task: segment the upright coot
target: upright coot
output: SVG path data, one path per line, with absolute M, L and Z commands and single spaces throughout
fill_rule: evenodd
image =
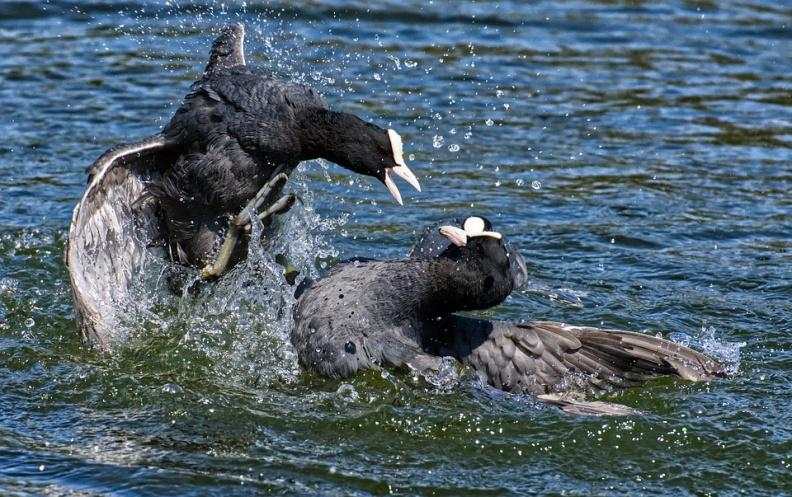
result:
M 725 374 L 719 363 L 689 348 L 659 338 L 618 330 L 605 330 L 548 322 L 513 323 L 478 319 L 454 314 L 458 311 L 482 310 L 497 305 L 528 278 L 525 262 L 485 218 L 469 217 L 460 225 L 445 225 L 429 230 L 406 261 L 353 261 L 342 264 L 303 291 L 295 306 L 292 340 L 303 368 L 331 377 L 347 377 L 362 369 L 407 366 L 420 372 L 439 368 L 442 357 L 452 357 L 478 372 L 490 385 L 509 392 L 533 394 L 570 412 L 597 414 L 625 414 L 630 409 L 606 403 L 585 401 L 578 395 L 631 386 L 657 375 L 677 375 L 688 380 L 701 381 Z
M 307 86 L 252 72 L 246 65 L 243 47 L 244 29 L 240 24 L 226 27 L 214 43 L 206 69 L 163 131 L 141 141 L 112 147 L 90 166 L 87 190 L 74 210 L 65 257 L 69 272 L 80 328 L 91 342 L 106 349 L 117 332 L 119 315 L 147 257 L 169 258 L 181 263 L 202 268 L 204 278 L 215 278 L 245 254 L 246 229 L 257 210 L 263 222 L 289 208 L 295 198 L 279 194 L 289 174 L 300 161 L 322 157 L 357 173 L 372 176 L 383 182 L 399 204 L 402 200 L 393 178 L 398 175 L 419 190 L 418 180 L 405 163 L 399 134 L 368 123 L 351 114 L 330 110 L 321 96 Z
M 237 215 L 265 184 L 281 173 L 289 174 L 301 161 L 323 158 L 357 173 L 374 177 L 383 182 L 398 203 L 402 203 L 401 195 L 394 182 L 394 175 L 402 177 L 420 191 L 419 182 L 404 161 L 401 138 L 397 133 L 366 122 L 352 114 L 330 110 L 322 97 L 307 85 L 279 80 L 267 75 L 251 71 L 245 63 L 243 48 L 243 25 L 233 25 L 226 28 L 213 45 L 211 56 L 201 79 L 196 82 L 171 120 L 160 135 L 165 147 L 177 147 L 180 154 L 178 159 L 150 189 L 162 204 L 173 253 L 188 264 L 202 266 L 212 262 L 217 243 L 228 227 L 228 217 Z M 277 197 L 271 194 L 262 198 L 263 203 L 273 200 Z

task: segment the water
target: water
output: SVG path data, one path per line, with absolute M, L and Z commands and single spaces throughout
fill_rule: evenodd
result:
M 784 495 L 792 493 L 792 325 L 792 152 L 791 10 L 781 2 L 543 2 L 529 7 L 520 2 L 342 2 L 334 0 L 261 5 L 129 2 L 9 2 L 0 4 L 0 377 L 0 495 L 529 495 Z M 307 208 L 289 219 L 289 235 L 302 237 L 291 251 L 303 267 L 317 254 L 325 264 L 354 255 L 400 258 L 423 226 L 450 212 L 484 213 L 516 243 L 532 266 L 529 286 L 488 315 L 513 319 L 539 318 L 663 333 L 703 348 L 735 365 L 736 376 L 704 386 L 665 380 L 610 398 L 646 412 L 646 416 L 612 419 L 572 417 L 481 386 L 464 376 L 451 386 L 375 372 L 341 383 L 300 375 L 285 337 L 288 320 L 272 309 L 288 294 L 266 282 L 273 262 L 258 251 L 236 280 L 195 301 L 142 299 L 135 340 L 110 357 L 85 348 L 78 337 L 62 254 L 71 209 L 83 191 L 85 167 L 111 144 L 148 135 L 164 124 L 204 64 L 214 28 L 231 19 L 247 22 L 249 63 L 313 84 L 337 107 L 398 128 L 425 193 L 406 192 L 406 207 L 395 206 L 381 186 L 349 175 L 335 166 L 307 164 L 294 187 L 308 195 Z

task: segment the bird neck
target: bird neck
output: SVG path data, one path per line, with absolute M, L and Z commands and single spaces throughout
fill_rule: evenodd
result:
M 357 173 L 373 175 L 375 166 L 379 163 L 379 148 L 390 147 L 388 131 L 366 123 L 355 115 L 316 107 L 300 110 L 296 117 L 301 153 L 300 160 L 324 159 Z
M 429 318 L 459 311 L 486 309 L 501 302 L 507 296 L 511 289 L 500 291 L 495 284 L 495 279 L 487 273 L 486 268 L 474 261 L 455 261 L 445 257 L 431 260 L 409 261 L 417 266 L 407 270 L 413 272 L 412 277 L 398 279 L 400 287 L 408 284 L 409 288 L 397 290 L 397 294 L 404 295 L 411 302 L 403 302 L 407 308 L 413 308 L 421 318 Z
M 300 110 L 296 117 L 297 127 L 301 148 L 301 160 L 311 160 L 322 158 L 336 162 L 334 150 L 338 147 L 340 130 L 343 122 L 343 117 L 342 113 L 316 107 Z

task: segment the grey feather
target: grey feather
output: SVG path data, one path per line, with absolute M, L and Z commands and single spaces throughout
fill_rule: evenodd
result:
M 103 350 L 110 346 L 118 327 L 118 310 L 129 298 L 130 287 L 137 276 L 147 256 L 159 249 L 150 247 L 152 241 L 161 237 L 159 221 L 156 215 L 156 203 L 145 197 L 146 182 L 159 176 L 160 167 L 173 159 L 168 143 L 159 134 L 139 142 L 112 147 L 89 167 L 89 183 L 83 196 L 74 210 L 65 253 L 79 327 L 87 340 Z
M 570 326 L 561 323 L 541 321 L 522 324 L 483 320 L 453 315 L 424 328 L 424 335 L 431 338 L 429 342 L 436 353 L 453 356 L 485 376 L 493 386 L 517 393 L 545 394 L 578 390 L 601 391 L 632 386 L 650 378 L 662 375 L 674 375 L 690 381 L 708 381 L 726 374 L 724 367 L 716 361 L 692 349 L 661 338 L 626 331 Z
M 232 24 L 224 28 L 213 44 L 208 63 L 204 73 L 210 73 L 215 71 L 227 69 L 241 65 L 245 65 L 244 44 L 244 38 L 245 32 L 243 24 Z

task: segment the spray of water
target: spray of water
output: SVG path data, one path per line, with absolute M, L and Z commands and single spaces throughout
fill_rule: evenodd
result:
M 167 260 L 162 251 L 152 250 L 130 293 L 128 301 L 113 306 L 120 323 L 115 340 L 123 348 L 154 348 L 152 341 L 165 342 L 158 347 L 172 348 L 177 347 L 201 356 L 223 382 L 260 385 L 293 381 L 298 373 L 297 359 L 290 345 L 289 335 L 293 325 L 292 310 L 296 285 L 304 278 L 317 278 L 319 263 L 337 257 L 337 252 L 324 240 L 323 233 L 334 230 L 345 222 L 345 218 L 322 218 L 313 207 L 313 194 L 304 172 L 306 165 L 293 173 L 288 188 L 301 199 L 287 214 L 280 216 L 275 225 L 266 229 L 259 224 L 253 226 L 247 258 L 217 281 L 209 283 L 201 281 L 197 269 L 186 269 Z M 181 295 L 174 294 L 167 280 L 174 274 L 181 274 L 184 283 Z M 291 285 L 284 276 L 284 260 L 300 273 Z
M 729 342 L 717 336 L 717 331 L 715 327 L 703 325 L 697 334 L 692 336 L 688 334 L 680 332 L 671 333 L 669 338 L 678 343 L 700 350 L 718 360 L 725 365 L 728 374 L 732 375 L 737 373 L 739 368 L 741 355 L 741 348 L 746 346 L 746 342 Z

